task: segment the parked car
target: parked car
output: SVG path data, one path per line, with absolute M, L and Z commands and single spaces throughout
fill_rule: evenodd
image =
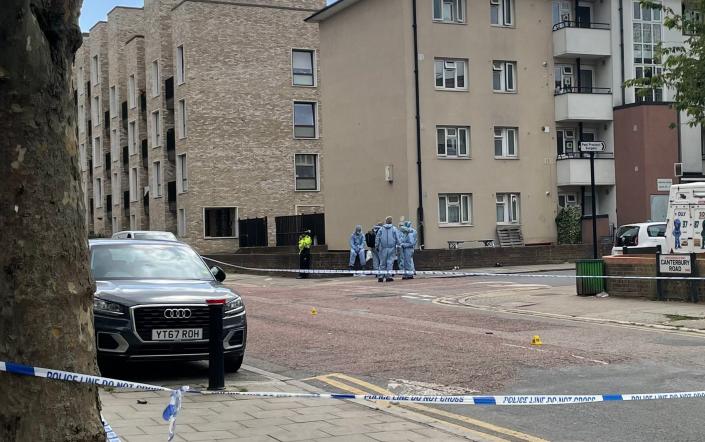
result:
M 627 247 L 630 249 L 641 249 L 654 248 L 662 250 L 666 249 L 666 222 L 651 222 L 649 223 L 640 223 L 624 225 L 618 228 L 615 235 L 614 245 L 612 249 L 612 255 L 619 255 L 623 254 L 623 247 Z
M 122 231 L 116 233 L 112 235 L 112 239 L 127 239 L 150 240 L 156 240 L 177 241 L 176 237 L 173 233 L 164 231 Z
M 221 284 L 225 277 L 224 271 L 217 266 L 209 268 L 198 254 L 186 244 L 178 242 L 131 240 L 90 240 L 90 268 L 97 287 L 94 299 L 94 320 L 99 361 L 124 360 L 207 360 L 209 355 L 209 314 L 208 299 L 226 299 L 223 323 L 223 340 L 226 370 L 232 372 L 238 371 L 242 363 L 246 345 L 247 327 L 245 306 L 240 296 Z

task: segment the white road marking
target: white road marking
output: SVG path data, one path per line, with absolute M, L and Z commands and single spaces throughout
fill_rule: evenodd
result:
M 575 355 L 570 355 L 573 357 L 579 359 L 597 363 L 605 365 L 609 365 L 609 363 L 604 361 L 587 358 L 581 356 Z

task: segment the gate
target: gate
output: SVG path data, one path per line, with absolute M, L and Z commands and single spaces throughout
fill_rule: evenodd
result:
M 242 219 L 238 220 L 239 226 L 239 247 L 266 247 L 268 244 L 267 219 L 265 216 L 264 218 Z
M 276 228 L 276 246 L 289 246 L 298 244 L 298 238 L 300 234 L 307 230 L 311 230 L 311 236 L 314 245 L 321 245 L 325 244 L 325 221 L 324 214 L 305 214 L 301 215 L 281 216 L 275 218 Z

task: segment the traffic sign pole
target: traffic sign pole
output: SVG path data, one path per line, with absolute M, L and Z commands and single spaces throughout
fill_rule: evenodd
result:
M 597 229 L 596 218 L 596 197 L 597 199 L 595 180 L 595 169 L 594 164 L 595 152 L 590 151 L 590 163 L 591 185 L 591 190 L 592 196 L 591 200 L 592 220 L 592 228 L 593 250 L 593 259 L 598 259 Z

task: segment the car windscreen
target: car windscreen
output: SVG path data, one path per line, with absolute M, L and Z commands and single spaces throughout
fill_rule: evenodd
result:
M 176 240 L 176 238 L 173 234 L 166 232 L 163 233 L 159 232 L 146 232 L 142 233 L 133 233 L 133 239 L 142 240 Z
M 214 280 L 208 268 L 194 251 L 184 245 L 132 244 L 127 243 L 123 245 L 112 244 L 98 245 L 92 246 L 91 263 L 91 270 L 94 280 L 129 279 L 156 279 L 179 280 Z
M 648 236 L 651 237 L 665 237 L 666 229 L 666 224 L 657 224 L 659 225 L 654 225 L 648 226 L 647 231 Z
M 621 226 L 617 231 L 616 235 L 615 244 L 616 247 L 630 246 L 634 246 L 637 242 L 639 231 L 639 226 Z

